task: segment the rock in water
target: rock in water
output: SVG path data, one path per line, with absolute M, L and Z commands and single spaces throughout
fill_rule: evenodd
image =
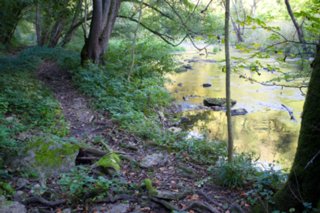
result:
M 150 168 L 154 166 L 160 166 L 164 165 L 167 161 L 167 156 L 161 153 L 153 153 L 155 154 L 148 155 L 141 160 L 140 166 L 144 168 Z
M 203 102 L 204 104 L 204 105 L 209 107 L 214 106 L 225 107 L 226 105 L 226 99 L 224 98 L 206 98 L 206 100 L 205 98 Z M 231 106 L 233 106 L 237 103 L 236 102 L 235 100 L 231 100 Z
M 191 70 L 192 68 L 193 67 L 189 64 L 188 64 L 181 66 L 187 70 Z
M 231 110 L 231 116 L 244 115 L 248 113 L 248 111 L 247 110 L 243 108 L 238 108 L 240 109 L 235 109 Z
M 205 88 L 213 86 L 209 83 L 204 83 L 202 86 Z

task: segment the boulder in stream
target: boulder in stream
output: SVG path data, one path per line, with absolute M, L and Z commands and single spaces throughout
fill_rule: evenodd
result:
M 205 98 L 203 102 L 205 106 L 212 107 L 212 106 L 225 107 L 226 105 L 226 99 L 224 98 Z M 231 100 L 231 106 L 233 106 L 237 103 L 236 102 L 235 100 Z
M 209 83 L 205 83 L 202 85 L 205 89 L 207 87 L 211 87 L 213 85 Z
M 238 108 L 240 109 L 235 109 L 231 110 L 231 116 L 233 116 L 244 115 L 248 113 L 248 111 L 247 110 L 243 108 Z

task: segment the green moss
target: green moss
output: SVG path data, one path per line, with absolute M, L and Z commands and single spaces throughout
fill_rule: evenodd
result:
M 75 154 L 78 150 L 80 148 L 69 140 L 66 140 L 56 136 L 51 135 L 53 136 L 49 137 L 36 137 L 31 140 L 27 147 L 27 152 L 30 152 L 34 153 L 35 159 L 35 163 L 34 161 L 35 166 L 42 166 L 54 168 L 62 165 L 68 157 Z
M 117 171 L 120 171 L 120 156 L 115 153 L 110 153 L 104 156 L 100 159 L 99 160 L 96 164 L 98 166 L 105 168 L 112 168 Z
M 143 183 L 149 194 L 149 195 L 153 196 L 157 194 L 158 193 L 156 188 L 154 188 L 152 184 L 152 180 L 148 178 L 147 178 L 145 179 L 144 179 Z

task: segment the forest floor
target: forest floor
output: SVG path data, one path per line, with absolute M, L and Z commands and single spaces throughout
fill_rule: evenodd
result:
M 32 200 L 36 202 L 29 202 L 27 206 L 29 210 L 36 209 L 46 212 L 70 212 L 75 209 L 79 212 L 157 212 L 241 212 L 245 211 L 239 207 L 245 204 L 240 202 L 240 191 L 227 189 L 206 181 L 209 176 L 206 167 L 178 158 L 174 152 L 168 151 L 165 147 L 161 147 L 140 139 L 120 128 L 116 122 L 112 121 L 108 113 L 100 113 L 91 108 L 90 99 L 81 94 L 72 84 L 72 78 L 68 71 L 61 68 L 53 62 L 45 62 L 38 68 L 38 78 L 53 91 L 56 98 L 60 103 L 65 117 L 71 127 L 70 136 L 85 142 L 86 148 L 80 149 L 76 160 L 76 164 L 90 167 L 105 154 L 111 151 L 118 154 L 122 158 L 121 169 L 116 177 L 133 185 L 141 186 L 145 179 L 150 179 L 157 193 L 151 193 L 146 190 L 138 190 L 110 195 L 108 199 L 79 204 L 75 207 L 64 200 L 60 202 L 51 202 L 47 203 L 40 199 Z M 57 177 L 47 181 L 52 189 L 57 188 L 55 185 Z M 108 143 L 94 143 L 96 138 L 101 138 Z

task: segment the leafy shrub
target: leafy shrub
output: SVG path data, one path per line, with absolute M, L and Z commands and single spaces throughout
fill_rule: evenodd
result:
M 169 93 L 164 89 L 164 82 L 163 73 L 170 71 L 173 67 L 173 61 L 169 53 L 170 48 L 158 42 L 148 40 L 138 42 L 136 47 L 135 64 L 134 68 L 130 74 L 132 60 L 130 53 L 130 43 L 125 41 L 118 40 L 110 42 L 109 51 L 105 58 L 107 65 L 103 66 L 89 64 L 84 68 L 79 68 L 73 71 L 73 80 L 82 92 L 93 98 L 95 106 L 99 109 L 110 111 L 114 119 L 120 122 L 122 128 L 147 139 L 152 139 L 158 142 L 170 139 L 172 135 L 164 131 L 158 120 L 156 111 L 167 105 L 171 100 Z
M 62 188 L 63 192 L 66 193 L 72 202 L 82 202 L 88 198 L 93 199 L 101 199 L 114 192 L 117 193 L 122 193 L 128 190 L 129 186 L 124 182 L 120 182 L 120 179 L 108 179 L 103 176 L 98 176 L 96 177 L 92 175 L 89 168 L 80 166 L 73 168 L 69 173 L 62 174 L 60 178 L 59 183 Z
M 251 203 L 249 204 L 254 205 L 260 200 L 264 200 L 270 203 L 274 203 L 272 201 L 273 194 L 280 189 L 286 181 L 287 177 L 287 174 L 283 173 L 283 171 L 274 169 L 274 165 L 270 164 L 268 169 L 262 171 L 258 171 L 252 180 L 252 189 L 250 190 L 246 193 L 247 196 L 247 200 Z
M 219 158 L 221 157 L 225 157 L 226 155 L 226 145 L 224 142 L 214 141 L 198 140 L 200 139 L 189 138 L 191 139 L 185 139 L 174 143 L 174 148 L 178 149 L 181 154 L 187 154 L 187 157 L 194 161 L 198 163 L 211 165 L 216 163 Z
M 252 160 L 252 155 L 244 154 L 239 154 L 241 155 L 236 155 L 231 163 L 227 162 L 224 158 L 217 162 L 217 165 L 209 169 L 213 175 L 215 180 L 220 184 L 227 187 L 234 188 L 238 187 L 242 187 L 250 181 L 255 174 L 256 173 L 256 169 L 254 167 Z

